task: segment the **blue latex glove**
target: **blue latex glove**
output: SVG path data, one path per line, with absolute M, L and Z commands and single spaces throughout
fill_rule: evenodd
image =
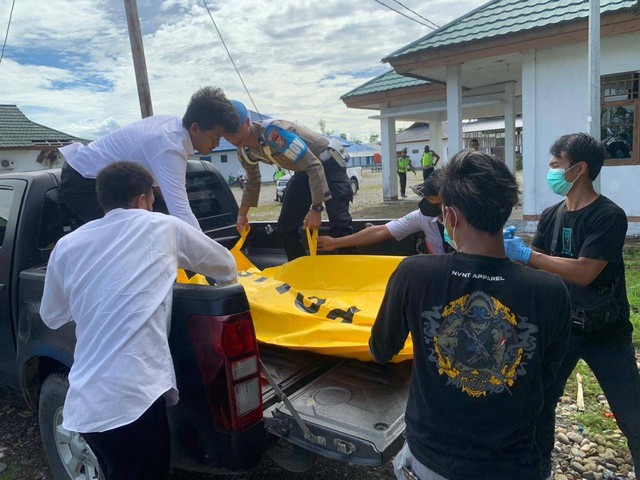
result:
M 514 237 L 512 238 L 504 238 L 504 244 L 506 256 L 512 260 L 526 264 L 528 264 L 530 257 L 532 253 L 532 249 L 528 247 L 522 238 L 518 237 Z
M 506 239 L 510 239 L 514 238 L 516 230 L 516 226 L 510 226 L 503 229 L 503 238 Z

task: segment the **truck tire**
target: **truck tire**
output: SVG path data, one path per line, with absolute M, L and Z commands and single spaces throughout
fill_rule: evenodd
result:
M 356 178 L 352 178 L 351 177 L 350 182 L 352 193 L 354 195 L 358 192 L 359 188 L 359 184 L 357 179 Z
M 67 375 L 60 373 L 53 373 L 46 378 L 42 386 L 39 399 L 38 414 L 41 436 L 46 456 L 55 480 L 100 480 L 105 479 L 100 472 L 97 459 L 81 435 L 75 432 L 70 432 L 62 427 L 62 412 L 67 391 L 69 387 Z

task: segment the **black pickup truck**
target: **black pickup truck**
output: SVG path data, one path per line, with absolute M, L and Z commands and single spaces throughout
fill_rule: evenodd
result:
M 374 466 L 385 464 L 398 450 L 403 442 L 404 416 L 411 362 L 384 366 L 257 344 L 248 302 L 242 286 L 213 287 L 175 284 L 170 341 L 181 399 L 177 406 L 168 409 L 172 433 L 172 461 L 175 468 L 206 473 L 239 472 L 252 468 L 263 454 L 286 449 L 289 455 L 310 458 L 308 452 L 351 463 Z M 47 260 L 56 240 L 76 227 L 74 218 L 58 198 L 60 170 L 0 174 L 0 382 L 20 390 L 30 407 L 38 410 L 41 438 L 56 480 L 100 479 L 97 462 L 80 435 L 62 428 L 62 408 L 68 384 L 67 375 L 72 364 L 75 339 L 72 323 L 56 331 L 43 325 L 39 313 Z M 239 239 L 234 226 L 238 208 L 229 186 L 212 164 L 193 160 L 188 164 L 187 189 L 191 205 L 205 233 L 229 248 Z M 285 259 L 276 225 L 255 221 L 244 252 L 260 268 L 284 263 Z M 362 249 L 364 253 L 408 255 L 416 252 L 418 237 Z M 261 360 L 291 404 L 289 408 L 258 368 Z M 366 221 L 356 222 L 356 229 L 364 227 Z M 282 449 L 283 442 L 291 447 Z

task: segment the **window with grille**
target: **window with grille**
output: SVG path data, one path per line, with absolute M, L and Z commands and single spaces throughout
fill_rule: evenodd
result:
M 640 114 L 640 103 L 639 94 L 640 72 L 637 71 L 603 76 L 601 80 L 601 138 L 605 146 L 606 156 L 606 164 L 611 165 L 621 164 L 640 163 L 640 158 L 638 144 L 640 140 L 640 122 L 638 118 Z

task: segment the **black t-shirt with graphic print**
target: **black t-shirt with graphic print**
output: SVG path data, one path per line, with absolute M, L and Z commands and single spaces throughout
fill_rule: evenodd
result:
M 413 341 L 414 361 L 408 402 L 405 417 L 407 442 L 412 453 L 422 464 L 450 480 L 541 480 L 539 455 L 534 438 L 535 421 L 543 403 L 543 390 L 553 380 L 566 350 L 570 327 L 570 306 L 568 292 L 560 277 L 519 265 L 505 258 L 495 258 L 459 253 L 446 255 L 420 255 L 403 260 L 391 277 L 377 318 L 371 332 L 370 350 L 379 363 L 387 362 L 402 348 L 410 331 Z
M 619 339 L 630 336 L 633 328 L 629 318 L 629 306 L 626 292 L 625 271 L 622 252 L 627 230 L 627 220 L 625 212 L 607 197 L 599 196 L 596 200 L 584 208 L 574 211 L 565 210 L 558 236 L 556 251 L 558 256 L 568 258 L 586 258 L 604 260 L 608 262 L 605 268 L 589 287 L 594 288 L 613 285 L 614 296 L 621 307 L 619 321 L 612 327 L 603 331 L 590 333 L 574 330 L 574 333 L 581 336 L 588 341 L 600 342 Z M 562 207 L 563 202 L 546 209 L 542 213 L 532 245 L 549 255 L 552 242 L 557 210 Z M 581 287 L 566 282 L 570 293 Z

